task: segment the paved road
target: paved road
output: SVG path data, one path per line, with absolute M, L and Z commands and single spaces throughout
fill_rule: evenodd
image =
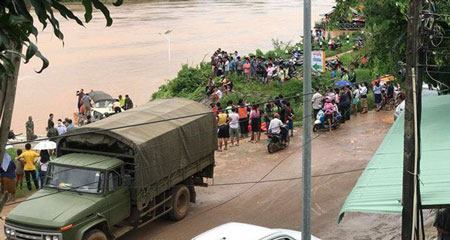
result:
M 301 179 L 271 182 L 272 180 L 301 177 L 301 157 L 299 133 L 296 133 L 293 144 L 287 149 L 272 155 L 267 154 L 264 143 L 256 144 L 246 143 L 222 153 L 217 154 L 216 176 L 214 180 L 215 186 L 198 189 L 197 203 L 193 205 L 189 215 L 179 223 L 166 220 L 157 221 L 133 233 L 126 235 L 123 239 L 169 240 L 188 239 L 217 225 L 232 221 L 256 224 L 270 227 L 300 229 Z M 326 239 L 383 239 L 390 234 L 397 232 L 394 222 L 398 221 L 398 216 L 379 216 L 367 215 L 346 217 L 343 224 L 337 226 L 337 216 L 346 196 L 350 192 L 361 172 L 381 142 L 393 120 L 392 112 L 371 113 L 357 117 L 346 123 L 338 130 L 330 133 L 325 131 L 313 141 L 313 205 L 313 224 L 312 228 L 314 235 Z M 261 180 L 265 176 L 261 184 L 252 183 L 235 185 L 219 185 L 236 182 L 252 182 Z M 376 219 L 377 224 L 370 223 Z
M 191 211 L 184 220 L 177 222 L 161 219 L 125 236 L 120 240 L 179 240 L 190 239 L 194 236 L 215 226 L 232 221 L 242 222 L 277 228 L 300 229 L 301 183 L 301 152 L 300 133 L 296 132 L 292 145 L 286 150 L 270 155 L 266 153 L 265 141 L 255 144 L 246 142 L 223 153 L 217 153 L 217 162 L 215 179 L 209 183 L 214 185 L 207 188 L 198 188 L 197 203 L 191 205 Z M 345 217 L 343 224 L 337 225 L 337 216 L 346 197 L 354 185 L 361 172 L 381 142 L 393 120 L 392 112 L 372 112 L 366 115 L 361 115 L 344 124 L 337 131 L 321 133 L 313 142 L 313 179 L 312 228 L 313 234 L 323 239 L 395 239 L 399 231 L 399 216 L 392 216 L 352 214 Z M 12 207 L 8 207 L 2 213 L 3 217 Z M 292 178 L 294 180 L 274 181 L 273 180 Z M 227 184 L 243 182 L 245 184 Z M 247 183 L 261 181 L 261 183 Z

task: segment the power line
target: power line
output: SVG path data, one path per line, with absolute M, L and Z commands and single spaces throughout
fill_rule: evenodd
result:
M 205 112 L 176 117 L 164 119 L 145 122 L 134 124 L 125 125 L 111 128 L 94 130 L 83 132 L 82 133 L 64 134 L 56 137 L 48 138 L 50 137 L 33 140 L 16 142 L 7 145 L 16 145 L 34 142 L 37 142 L 67 137 L 77 136 L 87 134 L 103 132 L 117 130 L 121 129 L 141 126 L 160 123 L 168 121 L 172 121 L 177 120 L 194 117 L 206 115 L 213 113 L 210 111 Z M 283 100 L 292 99 L 292 98 L 301 97 L 311 94 L 312 96 L 313 92 L 308 94 L 296 94 L 292 96 L 287 97 L 283 97 L 282 101 Z M 261 105 L 274 102 L 276 100 L 267 101 L 258 103 L 250 104 L 245 105 L 245 107 L 250 107 L 258 105 Z M 85 125 L 88 126 L 90 125 Z

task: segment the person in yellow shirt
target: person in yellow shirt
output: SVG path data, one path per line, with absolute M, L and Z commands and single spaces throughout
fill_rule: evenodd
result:
M 224 112 L 222 108 L 219 108 L 218 111 L 219 113 L 217 117 L 218 133 L 219 146 L 218 151 L 222 151 L 222 147 L 224 144 L 224 150 L 227 150 L 228 142 L 229 136 L 230 138 L 229 127 L 229 122 L 230 120 L 228 114 Z
M 37 159 L 40 155 L 34 151 L 31 150 L 31 144 L 27 143 L 25 146 L 25 150 L 23 153 L 16 157 L 16 160 L 21 159 L 23 159 L 24 163 L 24 171 L 28 190 L 30 191 L 32 190 L 31 179 L 32 177 L 36 190 L 40 189 L 39 188 L 39 185 L 38 180 L 36 174 L 36 168 L 35 164 Z

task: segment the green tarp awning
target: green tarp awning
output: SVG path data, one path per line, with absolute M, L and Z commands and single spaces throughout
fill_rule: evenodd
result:
M 352 191 L 347 198 L 340 212 L 339 221 L 343 218 L 344 213 L 353 212 L 376 213 L 401 213 L 403 157 L 403 139 L 404 119 L 402 114 L 389 131 L 384 140 L 360 177 Z M 437 206 L 450 205 L 450 96 L 429 96 L 423 98 L 421 133 L 421 164 L 420 183 L 422 203 L 424 208 L 429 208 Z

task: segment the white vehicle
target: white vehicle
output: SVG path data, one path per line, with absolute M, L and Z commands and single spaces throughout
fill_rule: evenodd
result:
M 230 222 L 232 223 L 227 223 L 214 228 L 195 237 L 191 240 L 257 240 L 301 240 L 301 232 L 291 230 L 283 229 L 273 229 L 247 224 Z M 313 236 L 312 235 L 310 240 L 321 240 Z
M 92 100 L 93 102 L 93 106 L 91 110 L 91 114 L 93 118 L 94 121 L 100 120 L 106 117 L 115 113 L 115 112 L 112 106 L 113 106 L 114 98 L 110 95 L 102 91 L 91 91 L 90 93 L 89 91 L 89 96 Z

